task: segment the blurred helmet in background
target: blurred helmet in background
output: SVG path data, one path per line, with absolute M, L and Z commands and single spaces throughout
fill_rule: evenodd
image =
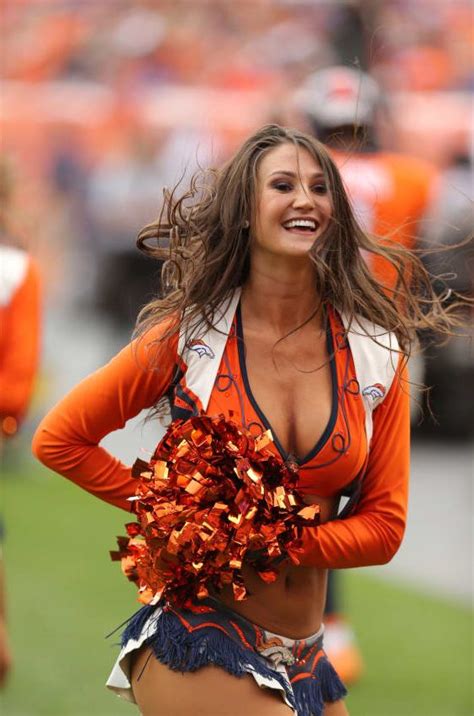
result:
M 370 126 L 374 124 L 375 118 L 382 101 L 382 93 L 377 82 L 367 74 L 359 70 L 343 66 L 335 66 L 319 70 L 309 75 L 296 93 L 295 102 L 297 109 L 307 117 L 316 130 L 332 129 L 345 126 Z

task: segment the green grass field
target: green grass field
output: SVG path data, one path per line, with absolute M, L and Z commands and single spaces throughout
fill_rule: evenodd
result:
M 101 503 L 67 482 L 26 461 L 22 470 L 8 471 L 2 477 L 2 511 L 6 516 L 7 535 L 5 550 L 8 581 L 9 617 L 15 660 L 14 670 L 0 700 L 4 716 L 117 716 L 136 713 L 135 709 L 106 691 L 103 684 L 116 654 L 116 637 L 106 640 L 105 635 L 126 619 L 137 606 L 134 587 L 125 581 L 117 564 L 109 561 L 108 550 L 114 547 L 115 535 L 122 534 L 126 514 Z M 347 605 L 358 633 L 367 664 L 366 676 L 347 698 L 351 716 L 469 716 L 473 714 L 472 691 L 472 614 L 469 609 L 366 576 L 362 570 L 348 572 L 345 579 Z

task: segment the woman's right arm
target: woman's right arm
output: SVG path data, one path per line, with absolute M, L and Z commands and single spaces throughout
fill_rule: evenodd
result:
M 127 346 L 106 365 L 82 381 L 48 413 L 39 426 L 33 438 L 33 452 L 38 459 L 51 469 L 71 480 L 94 495 L 110 503 L 130 511 L 129 497 L 134 494 L 136 483 L 132 477 L 130 468 L 99 446 L 100 441 L 108 434 L 125 426 L 126 422 L 141 411 L 154 405 L 159 398 L 165 394 L 172 380 L 176 363 L 177 335 L 160 344 L 153 343 L 164 330 L 159 327 Z M 156 369 L 149 367 L 152 362 Z

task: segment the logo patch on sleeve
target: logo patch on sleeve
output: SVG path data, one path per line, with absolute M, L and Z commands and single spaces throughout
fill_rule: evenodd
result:
M 213 351 L 202 339 L 192 339 L 186 343 L 186 348 L 195 352 L 198 354 L 199 358 L 206 356 L 212 360 L 215 356 Z

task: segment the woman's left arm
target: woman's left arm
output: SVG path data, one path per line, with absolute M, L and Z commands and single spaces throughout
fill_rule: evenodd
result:
M 335 520 L 316 527 L 303 529 L 303 554 L 295 555 L 301 565 L 323 568 L 347 568 L 383 564 L 391 560 L 399 548 L 405 531 L 408 494 L 410 443 L 410 417 L 408 384 L 406 371 L 398 369 L 390 389 L 384 401 L 374 410 L 373 417 L 374 428 L 367 470 L 363 480 L 361 496 L 355 511 L 349 518 Z

